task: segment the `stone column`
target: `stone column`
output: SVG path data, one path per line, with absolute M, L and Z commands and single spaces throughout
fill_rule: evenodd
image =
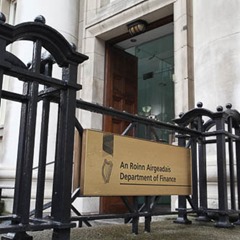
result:
M 177 0 L 174 4 L 174 55 L 175 73 L 173 79 L 175 83 L 175 114 L 178 116 L 179 113 L 188 111 L 190 109 L 194 106 L 194 80 L 193 57 L 193 42 L 192 13 L 192 0 Z
M 192 20 L 193 22 L 192 7 L 192 0 L 176 0 L 173 6 L 174 6 L 174 64 L 175 72 L 173 77 L 175 94 L 175 115 L 178 116 L 182 112 L 186 112 L 194 106 L 194 79 L 193 56 L 193 27 Z M 171 208 L 174 212 L 178 205 L 178 196 L 171 196 Z
M 231 1 L 231 3 L 223 0 L 215 1 L 202 0 L 200 1 L 193 1 L 194 19 L 194 39 L 195 69 L 195 91 L 196 101 L 202 101 L 204 107 L 215 111 L 217 106 L 221 105 L 225 106 L 228 102 L 232 103 L 233 108 L 240 109 L 239 93 L 240 91 L 240 83 L 239 79 L 240 73 L 240 25 L 238 24 L 240 20 L 240 1 Z

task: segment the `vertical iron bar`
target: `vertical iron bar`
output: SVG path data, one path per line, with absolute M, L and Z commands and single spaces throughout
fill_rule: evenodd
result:
M 33 82 L 29 84 L 29 93 L 30 97 L 28 105 L 28 113 L 26 125 L 27 131 L 26 137 L 25 141 L 26 141 L 24 152 L 24 161 L 22 177 L 23 177 L 22 184 L 23 182 L 22 188 L 23 192 L 21 193 L 22 197 L 22 202 L 21 204 L 22 206 L 20 211 L 22 216 L 21 224 L 25 224 L 29 223 L 29 215 L 31 195 L 32 173 L 33 162 L 34 148 L 35 139 L 36 117 L 37 113 L 38 93 L 38 82 Z M 40 70 L 41 52 L 42 43 L 38 40 L 34 43 L 33 56 L 33 64 L 32 71 L 39 73 Z
M 232 210 L 236 210 L 236 204 L 235 189 L 235 185 L 234 168 L 234 164 L 233 147 L 233 141 L 232 137 L 229 137 L 228 140 L 229 159 L 229 166 L 230 180 L 230 184 L 231 202 L 231 208 Z M 232 119 L 230 116 L 228 119 L 228 132 L 231 133 L 232 133 Z
M 174 220 L 174 223 L 183 224 L 189 224 L 193 223 L 187 218 L 187 203 L 186 196 L 178 196 L 178 216 L 176 220 Z M 186 146 L 186 137 L 181 135 L 181 136 L 178 137 L 178 145 L 184 147 Z
M 199 199 L 200 209 L 198 210 L 201 210 L 197 219 L 199 221 L 210 221 L 210 219 L 207 214 L 206 211 L 208 207 L 207 198 L 207 176 L 206 157 L 206 145 L 204 142 L 205 138 L 203 137 L 200 139 L 199 140 L 198 148 L 199 154 L 199 195 L 200 193 Z M 203 132 L 203 122 L 202 117 L 199 117 L 198 120 L 198 130 L 201 132 Z
M 1 61 L 5 60 L 3 59 L 5 55 L 4 53 L 6 52 L 5 47 L 6 49 L 6 41 L 2 39 L 0 39 L 0 61 Z M 4 73 L 3 69 L 0 69 L 0 107 L 1 105 L 1 99 L 2 93 L 3 81 L 3 77 Z
M 197 157 L 197 142 L 196 138 L 192 138 L 191 141 L 191 145 L 192 163 L 192 202 L 194 207 L 193 210 L 198 210 L 198 174 Z
M 35 138 L 36 115 L 37 109 L 37 101 L 38 87 L 38 83 L 34 82 L 24 84 L 24 93 L 27 93 L 29 97 L 29 100 L 27 104 L 23 104 L 21 117 L 20 134 L 18 150 L 18 163 L 16 177 L 16 190 L 14 201 L 14 213 L 21 217 L 21 223 L 26 224 L 29 222 L 29 213 L 31 194 L 32 169 L 33 163 L 34 142 Z M 40 67 L 41 45 L 40 41 L 36 41 L 34 44 L 33 59 L 33 71 L 39 72 Z
M 147 125 L 145 125 L 145 139 L 150 140 L 151 140 L 151 126 Z
M 139 135 L 140 127 L 138 122 L 135 122 L 135 128 L 134 137 L 139 137 Z
M 236 165 L 237 181 L 237 185 L 238 201 L 238 211 L 240 208 L 240 141 L 238 140 L 236 140 L 235 148 L 236 152 Z M 238 127 L 239 128 L 235 128 L 235 136 L 236 134 L 239 138 L 240 136 L 240 128 Z M 235 221 L 235 224 L 240 225 L 240 213 L 238 215 L 238 219 L 236 223 Z
M 228 210 L 227 188 L 227 184 L 226 165 L 226 156 L 225 135 L 226 134 L 222 133 L 217 135 L 217 163 L 218 183 L 218 192 L 219 212 L 219 218 L 215 225 L 218 227 L 226 227 L 224 228 L 232 227 L 232 225 L 229 221 L 229 216 L 227 212 Z M 219 131 L 224 131 L 224 129 L 225 119 L 222 117 L 220 117 L 216 119 L 216 130 Z
M 17 160 L 16 172 L 15 183 L 14 191 L 13 210 L 13 214 L 17 214 L 16 215 L 20 214 L 19 211 L 19 205 L 21 201 L 20 197 L 21 195 L 22 178 L 24 155 L 25 144 L 26 134 L 27 128 L 26 130 L 27 112 L 28 106 L 28 102 L 23 102 L 25 103 L 22 103 L 20 120 L 19 133 L 18 145 Z M 24 83 L 23 88 L 23 93 L 24 95 L 28 95 L 29 90 L 29 83 Z M 15 223 L 15 221 L 12 222 Z
M 72 173 L 73 155 L 74 132 L 75 118 L 76 90 L 71 88 L 60 90 L 60 98 L 58 118 L 57 140 L 56 144 L 56 148 L 55 165 L 54 172 L 52 204 L 52 216 L 54 220 L 59 222 L 65 225 L 65 227 L 61 229 L 54 229 L 53 236 L 53 240 L 70 240 L 70 222 L 71 200 Z M 77 79 L 77 65 L 70 65 L 69 68 L 63 69 L 63 81 L 72 81 Z
M 145 230 L 146 232 L 150 232 L 151 230 L 151 216 L 149 215 L 150 216 L 146 216 L 145 219 Z M 147 212 L 150 213 L 151 211 L 151 198 L 150 196 L 146 196 L 145 199 L 145 207 Z
M 1 98 L 2 94 L 3 80 L 3 71 L 4 70 L 0 69 L 0 107 L 1 105 Z
M 48 133 L 49 121 L 50 103 L 48 99 L 44 97 L 42 105 L 42 118 L 41 129 L 40 142 L 39 157 L 38 172 L 37 187 L 36 198 L 35 213 L 35 217 L 38 218 L 42 218 L 43 214 L 44 195 L 45 183 L 46 167 L 47 153 Z M 45 70 L 44 75 L 49 76 L 51 76 L 52 72 L 52 63 L 48 62 L 45 66 Z
M 70 239 L 70 228 L 58 229 L 55 228 L 53 232 L 52 239 L 53 240 L 57 239 L 62 240 L 66 240 Z
M 137 217 L 133 217 L 132 220 L 132 233 L 137 234 L 138 234 L 138 228 L 139 220 L 139 216 L 135 216 Z M 134 212 L 137 213 L 138 213 L 138 197 L 133 197 L 133 202 Z

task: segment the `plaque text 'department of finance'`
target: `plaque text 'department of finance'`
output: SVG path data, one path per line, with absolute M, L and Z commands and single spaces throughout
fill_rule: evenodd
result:
M 81 194 L 84 196 L 135 196 L 158 195 L 191 195 L 191 157 L 190 150 L 186 148 L 159 143 L 129 137 L 89 130 L 84 130 L 81 169 Z

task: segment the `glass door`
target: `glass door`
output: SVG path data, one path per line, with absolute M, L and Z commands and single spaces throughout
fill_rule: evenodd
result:
M 151 41 L 144 43 L 124 50 L 138 58 L 138 115 L 153 119 L 157 119 L 164 122 L 171 122 L 174 117 L 174 85 L 173 81 L 174 63 L 173 33 L 171 33 Z M 144 126 L 140 126 L 136 137 L 152 139 L 157 137 L 160 141 L 168 143 L 171 142 L 171 134 L 164 130 L 154 129 L 156 134 L 146 134 L 146 130 Z M 161 196 L 157 203 L 161 208 L 165 207 L 170 210 L 170 196 Z M 140 205 L 143 202 L 143 197 L 139 197 L 138 201 Z
M 174 117 L 174 86 L 172 77 L 174 72 L 174 62 L 173 39 L 173 34 L 169 34 L 159 38 L 125 50 L 138 58 L 138 114 L 150 118 L 166 122 L 170 122 Z M 163 130 L 156 130 L 159 139 L 164 142 L 169 142 L 169 133 Z M 141 127 L 137 136 L 144 138 L 145 131 Z

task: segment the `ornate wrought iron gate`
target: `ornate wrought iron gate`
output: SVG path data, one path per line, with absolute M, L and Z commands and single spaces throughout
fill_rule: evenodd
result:
M 0 20 L 0 69 L 1 97 L 12 101 L 16 101 L 22 103 L 19 138 L 13 211 L 13 216 L 7 218 L 12 220 L 10 225 L 1 226 L 1 232 L 15 232 L 14 237 L 3 237 L 3 239 L 32 239 L 24 231 L 38 230 L 54 228 L 53 239 L 69 239 L 70 229 L 73 225 L 70 222 L 71 192 L 72 178 L 72 163 L 75 115 L 76 91 L 80 90 L 81 86 L 77 84 L 77 70 L 78 64 L 86 60 L 87 56 L 77 53 L 73 47 L 55 30 L 45 24 L 45 19 L 41 16 L 37 17 L 34 22 L 25 23 L 15 26 L 11 26 L 5 23 L 5 17 L 1 13 Z M 50 105 L 51 100 L 57 102 L 58 106 L 58 114 L 54 174 L 52 199 L 51 218 L 47 219 L 42 218 L 43 193 L 44 189 L 46 155 Z M 29 219 L 31 194 L 33 161 L 35 134 L 38 101 L 43 101 L 42 120 L 40 146 L 38 183 L 36 197 L 36 213 L 34 218 Z M 33 51 L 31 64 L 27 66 L 18 58 L 6 50 L 7 46 L 18 40 L 27 40 L 33 42 Z M 14 93 L 2 90 L 3 75 L 11 76 L 23 82 L 23 94 Z M 52 66 L 54 60 L 61 67 L 62 73 L 62 77 L 58 79 L 49 76 L 50 69 Z M 42 61 L 42 56 L 44 49 L 52 56 Z
M 88 58 L 77 52 L 57 31 L 46 25 L 43 17 L 39 16 L 34 21 L 13 26 L 6 24 L 4 15 L 0 13 L 0 98 L 21 103 L 21 112 L 15 186 L 13 213 L 9 216 L 0 216 L 1 221 L 10 220 L 9 224 L 0 224 L 0 233 L 14 233 L 5 236 L 1 239 L 33 239 L 25 232 L 48 229 L 53 229 L 53 239 L 70 240 L 70 229 L 75 225 L 70 222 L 75 221 L 91 226 L 89 220 L 113 218 L 124 218 L 126 222 L 131 219 L 134 233 L 138 232 L 139 216 L 145 217 L 145 230 L 149 232 L 150 228 L 151 217 L 155 215 L 170 214 L 170 213 L 156 211 L 155 204 L 159 196 L 152 197 L 146 196 L 143 204 L 139 207 L 136 196 L 133 203 L 129 203 L 125 197 L 121 197 L 128 208 L 129 212 L 117 215 L 82 215 L 71 204 L 74 199 L 80 195 L 78 189 L 71 197 L 72 187 L 72 175 L 74 131 L 75 126 L 82 135 L 82 127 L 75 117 L 76 108 L 124 119 L 131 123 L 123 134 L 127 134 L 130 129 L 136 129 L 141 125 L 145 126 L 148 139 L 152 135 L 156 141 L 161 141 L 154 130 L 156 128 L 163 129 L 177 134 L 179 145 L 192 148 L 192 172 L 193 192 L 192 196 L 179 196 L 179 206 L 177 210 L 178 216 L 175 223 L 190 223 L 187 217 L 189 213 L 196 213 L 198 220 L 208 221 L 211 217 L 213 212 L 217 214 L 216 225 L 220 227 L 233 227 L 229 219 L 232 214 L 239 215 L 240 201 L 240 132 L 239 128 L 240 114 L 228 104 L 224 112 L 222 107 L 218 107 L 216 112 L 212 112 L 203 108 L 200 102 L 197 108 L 183 114 L 172 124 L 149 119 L 108 108 L 76 99 L 76 91 L 80 90 L 81 86 L 77 84 L 77 66 Z M 56 142 L 52 196 L 51 203 L 44 206 L 44 188 L 50 113 L 50 103 L 56 103 L 58 108 Z M 214 209 L 208 209 L 207 172 L 207 154 L 209 145 L 216 145 L 216 159 L 218 178 L 218 206 Z M 32 186 L 32 174 L 38 102 L 42 102 L 42 108 L 41 131 L 39 143 L 39 162 L 35 210 L 30 213 L 30 206 Z M 19 58 L 7 51 L 6 47 L 19 40 L 27 40 L 33 43 L 33 57 L 30 65 L 25 65 Z M 3 90 L 2 85 L 4 76 L 11 76 L 17 81 L 23 81 L 23 94 Z M 59 79 L 52 77 L 52 69 L 54 62 L 61 68 L 62 75 Z M 43 209 L 51 205 L 50 217 L 43 217 Z M 71 208 L 78 216 L 71 217 Z M 42 57 L 44 50 L 48 53 L 47 57 Z M 190 203 L 191 208 L 187 209 L 187 202 Z M 238 215 L 236 225 L 240 222 Z M 228 201 L 228 193 L 230 197 L 230 205 Z

